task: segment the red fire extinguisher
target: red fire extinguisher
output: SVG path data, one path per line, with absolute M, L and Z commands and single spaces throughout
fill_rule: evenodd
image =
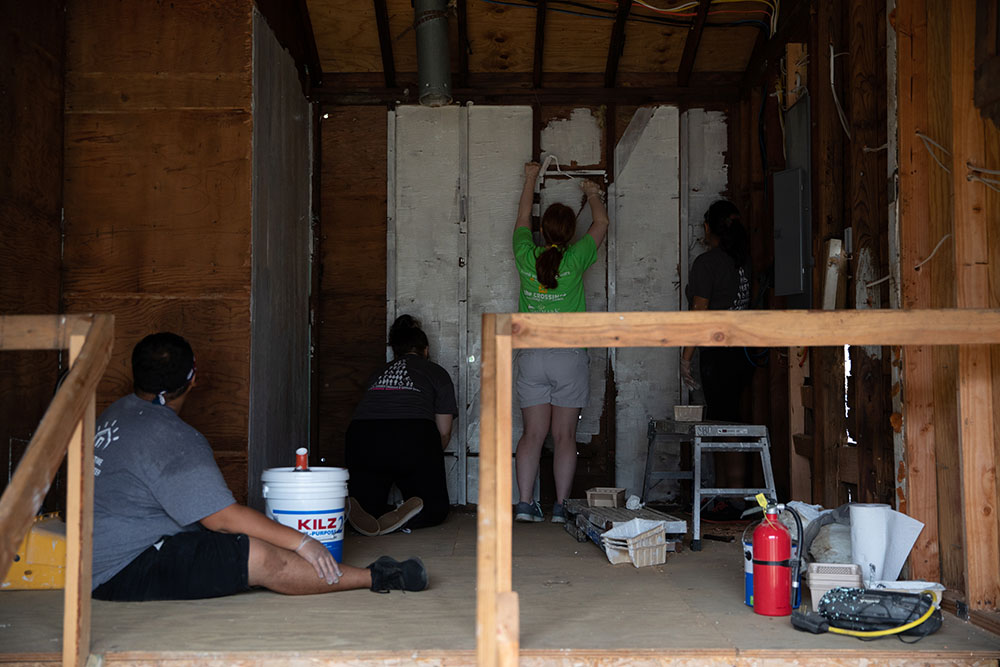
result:
M 798 569 L 797 559 L 792 560 L 791 547 L 791 538 L 788 530 L 778 519 L 779 512 L 784 509 L 784 505 L 768 505 L 765 509 L 765 517 L 753 532 L 753 608 L 755 613 L 771 616 L 787 616 L 791 614 L 793 597 L 798 583 L 797 578 L 792 576 Z M 798 514 L 791 511 L 800 527 Z M 801 544 L 801 526 L 799 532 L 799 544 Z

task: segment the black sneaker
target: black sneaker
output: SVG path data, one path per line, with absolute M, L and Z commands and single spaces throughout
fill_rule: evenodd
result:
M 411 558 L 401 562 L 387 556 L 382 556 L 367 567 L 371 572 L 372 582 L 370 590 L 374 592 L 387 593 L 391 590 L 414 591 L 421 591 L 427 588 L 428 578 L 426 569 L 419 558 Z

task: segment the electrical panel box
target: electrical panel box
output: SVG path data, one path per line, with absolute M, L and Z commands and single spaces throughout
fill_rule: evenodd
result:
M 801 294 L 804 288 L 803 234 L 804 214 L 803 197 L 804 185 L 803 172 L 799 169 L 790 169 L 773 174 L 774 207 L 774 268 L 775 294 L 779 296 Z

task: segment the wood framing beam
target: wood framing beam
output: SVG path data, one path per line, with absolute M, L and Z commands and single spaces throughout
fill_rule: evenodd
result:
M 824 307 L 823 293 L 828 241 L 842 238 L 845 215 L 844 172 L 844 138 L 836 114 L 829 111 L 835 107 L 830 86 L 829 59 L 820 55 L 828 52 L 830 43 L 841 44 L 843 14 L 838 3 L 826 2 L 810 2 L 808 80 L 810 111 L 812 122 L 811 131 L 813 256 L 813 307 Z M 844 418 L 843 351 L 830 348 L 810 349 L 810 370 L 814 385 L 813 433 L 814 453 L 812 460 L 812 501 L 830 507 L 841 504 L 836 482 L 837 462 L 836 449 L 844 438 L 845 428 Z
M 690 311 L 665 313 L 639 312 L 597 313 L 563 313 L 557 318 L 537 313 L 519 313 L 511 316 L 511 331 L 514 348 L 557 347 L 668 347 L 693 346 L 744 346 L 759 347 L 873 345 L 952 345 L 1000 343 L 1000 310 L 984 309 L 934 309 L 905 311 L 883 309 L 862 311 L 848 310 L 826 311 L 809 310 Z
M 458 88 L 463 88 L 468 85 L 469 67 L 469 49 L 467 9 L 467 0 L 456 0 L 457 25 L 458 39 L 458 54 L 459 64 L 456 83 Z
M 392 42 L 389 27 L 389 20 L 386 5 L 386 0 L 373 0 L 383 68 L 384 85 L 388 89 L 396 88 L 396 75 L 392 47 Z
M 0 577 L 6 576 L 16 551 L 39 509 L 50 484 L 66 453 L 71 436 L 84 415 L 98 383 L 110 359 L 113 342 L 113 315 L 95 315 L 80 354 L 57 392 L 36 431 L 12 479 L 0 497 Z M 29 322 L 31 327 L 37 327 L 42 318 L 10 316 L 0 318 L 0 349 L 39 349 L 27 341 L 10 335 L 11 330 L 23 332 L 29 327 L 18 326 L 18 320 Z M 50 326 L 38 328 L 41 340 L 70 341 L 61 331 L 66 327 L 62 317 L 49 316 Z
M 482 323 L 480 455 L 480 485 L 477 538 L 477 657 L 480 665 L 517 664 L 519 650 L 511 629 L 516 627 L 516 606 L 506 594 L 511 590 L 511 496 L 510 477 L 512 349 L 564 347 L 658 347 L 742 345 L 756 347 L 811 345 L 841 346 L 845 344 L 882 345 L 930 344 L 980 347 L 1000 341 L 1000 310 L 947 309 L 943 310 L 742 311 L 616 312 L 484 314 Z M 996 567 L 995 550 L 977 568 Z M 988 449 L 992 452 L 992 439 L 987 437 Z
M 537 0 L 536 19 L 534 41 L 532 87 L 538 89 L 542 87 L 543 80 L 544 42 L 544 31 L 547 12 L 547 0 Z
M 930 273 L 915 267 L 931 253 L 929 210 L 929 158 L 916 133 L 928 129 L 927 13 L 925 0 L 910 0 L 897 5 L 896 13 L 898 81 L 899 187 L 899 215 L 901 292 L 903 308 L 925 308 L 931 305 Z M 909 555 L 910 577 L 918 580 L 941 581 L 939 543 L 934 411 L 934 367 L 932 349 L 928 346 L 903 347 L 902 399 L 905 454 L 899 474 L 901 495 L 897 497 L 898 510 L 922 522 L 924 526 Z
M 616 84 L 618 65 L 624 48 L 626 23 L 631 9 L 632 0 L 618 0 L 618 6 L 610 40 L 604 80 L 604 88 L 614 88 Z
M 477 87 L 452 90 L 452 97 L 456 103 L 472 102 L 478 104 L 523 104 L 564 105 L 568 104 L 597 105 L 616 103 L 622 106 L 639 106 L 649 104 L 669 104 L 721 108 L 736 100 L 739 94 L 738 86 L 721 81 L 716 85 L 681 87 L 675 86 L 600 88 L 577 87 L 569 84 L 563 87 L 547 87 L 536 91 L 526 87 Z M 417 102 L 416 85 L 393 88 L 368 88 L 351 90 L 327 88 L 313 90 L 312 99 L 326 106 L 391 106 L 397 104 L 412 104 Z
M 477 662 L 482 667 L 517 665 L 518 645 L 518 607 L 516 594 L 512 592 L 510 567 L 512 555 L 511 464 L 512 353 L 510 330 L 510 316 L 486 313 L 482 319 L 483 344 L 481 357 L 480 470 L 477 521 Z
M 685 87 L 689 84 L 708 13 L 711 2 L 706 0 L 699 5 L 694 19 L 689 29 L 681 59 L 678 72 L 678 86 Z
M 998 530 L 996 460 L 994 441 L 993 382 L 989 347 L 984 344 L 959 347 L 959 422 L 966 595 L 966 602 L 970 610 L 994 609 L 1000 599 L 1000 534 Z M 950 41 L 952 119 L 952 176 L 957 304 L 961 308 L 989 304 L 991 294 L 989 236 L 985 185 L 968 180 L 966 163 L 985 164 L 986 145 L 983 122 L 974 104 L 974 80 L 976 13 L 975 0 L 952 0 L 951 6 Z

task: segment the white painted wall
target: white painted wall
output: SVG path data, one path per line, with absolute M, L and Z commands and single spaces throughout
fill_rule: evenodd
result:
M 449 371 L 459 390 L 460 422 L 448 450 L 449 483 L 453 501 L 476 503 L 478 487 L 480 326 L 482 312 L 516 312 L 518 280 L 511 252 L 511 235 L 523 178 L 523 164 L 531 158 L 531 107 L 485 106 L 430 108 L 400 105 L 391 120 L 390 264 L 389 309 L 397 315 L 407 311 L 421 319 L 431 341 L 432 357 Z M 720 112 L 686 111 L 684 124 L 676 107 L 639 109 L 615 152 L 615 186 L 608 196 L 613 231 L 584 280 L 589 311 L 609 309 L 608 276 L 614 277 L 612 310 L 673 310 L 681 308 L 682 262 L 690 235 L 682 218 L 682 202 L 697 227 L 706 208 L 725 188 L 725 118 Z M 646 453 L 646 423 L 650 417 L 668 417 L 679 396 L 676 349 L 615 350 L 616 406 L 616 483 L 634 493 L 640 493 Z M 569 117 L 553 120 L 541 133 L 541 155 L 555 154 L 564 169 L 593 166 L 601 161 L 602 123 L 589 109 L 575 109 Z M 585 444 L 598 432 L 604 400 L 608 349 L 591 349 L 591 402 L 582 414 L 577 440 Z M 582 204 L 578 182 L 559 177 L 545 178 L 540 194 L 542 210 L 557 200 L 579 210 Z M 512 452 L 521 431 L 521 418 L 514 396 Z M 578 237 L 591 225 L 589 209 L 584 208 L 578 222 Z M 684 143 L 691 147 L 690 160 L 680 159 Z M 682 164 L 690 187 L 681 193 Z

